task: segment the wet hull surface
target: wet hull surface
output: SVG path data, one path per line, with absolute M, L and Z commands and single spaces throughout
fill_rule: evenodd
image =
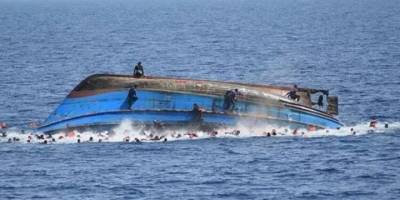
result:
M 309 112 L 308 110 L 278 105 L 263 105 L 252 102 L 244 101 L 240 101 L 236 102 L 233 112 L 224 112 L 223 106 L 224 102 L 223 97 L 217 96 L 163 91 L 143 90 L 137 90 L 137 100 L 133 102 L 130 110 L 128 106 L 128 89 L 121 89 L 106 92 L 92 93 L 88 96 L 72 97 L 67 97 L 49 117 L 39 131 L 45 132 L 77 127 L 89 127 L 109 125 L 117 125 L 126 119 L 135 123 L 151 124 L 154 120 L 167 124 L 175 125 L 192 123 L 197 115 L 192 111 L 193 104 L 197 104 L 205 110 L 202 115 L 201 123 L 212 125 L 226 125 L 231 126 L 242 124 L 251 126 L 268 125 L 282 126 L 296 128 L 304 128 L 310 125 L 322 128 L 336 128 L 342 125 L 335 119 L 317 113 Z

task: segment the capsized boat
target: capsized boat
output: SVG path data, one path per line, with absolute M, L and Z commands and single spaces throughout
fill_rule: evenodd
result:
M 328 90 L 323 90 L 304 88 L 296 88 L 296 93 L 300 98 L 299 102 L 287 97 L 288 92 L 293 91 L 293 87 L 284 87 L 203 80 L 196 80 L 176 78 L 154 77 L 145 77 L 137 78 L 127 75 L 94 74 L 88 77 L 75 87 L 63 101 L 49 116 L 38 130 L 45 133 L 63 131 L 71 129 L 86 129 L 109 128 L 117 126 L 124 120 L 128 120 L 135 124 L 152 124 L 156 122 L 171 126 L 196 125 L 207 127 L 234 126 L 239 124 L 247 126 L 262 126 L 268 125 L 280 127 L 299 128 L 338 128 L 343 125 L 334 116 L 338 114 L 338 97 L 330 96 Z M 325 108 L 317 109 L 312 99 L 324 95 Z M 227 91 L 238 90 L 234 100 L 228 98 Z M 131 94 L 135 92 L 134 99 Z

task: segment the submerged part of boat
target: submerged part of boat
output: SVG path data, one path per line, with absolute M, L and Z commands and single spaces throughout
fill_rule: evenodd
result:
M 152 124 L 156 122 L 171 126 L 191 125 L 205 127 L 234 126 L 238 124 L 249 126 L 269 125 L 279 127 L 302 128 L 338 128 L 343 125 L 333 116 L 338 114 L 337 97 L 329 96 L 329 91 L 304 88 L 296 88 L 296 94 L 300 96 L 300 101 L 289 99 L 286 95 L 294 88 L 214 81 L 156 77 L 148 77 L 136 78 L 125 75 L 117 75 L 97 74 L 88 77 L 77 86 L 70 93 L 48 118 L 38 130 L 42 132 L 50 132 L 63 131 L 67 129 L 109 128 L 119 124 L 126 119 L 138 124 Z M 324 107 L 316 109 L 313 99 L 322 95 L 324 96 Z M 235 100 L 228 98 L 227 91 L 238 89 Z

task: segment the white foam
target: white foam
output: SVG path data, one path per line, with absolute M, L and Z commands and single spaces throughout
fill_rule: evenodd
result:
M 123 121 L 120 125 L 110 131 L 96 132 L 91 131 L 83 132 L 74 131 L 68 133 L 62 132 L 52 135 L 52 138 L 47 138 L 41 139 L 36 137 L 42 133 L 37 133 L 15 129 L 10 129 L 6 131 L 7 137 L 0 137 L 0 142 L 23 143 L 42 143 L 46 140 L 48 144 L 53 143 L 77 143 L 79 139 L 80 143 L 91 142 L 126 142 L 128 139 L 130 143 L 138 140 L 142 142 L 161 142 L 165 140 L 169 141 L 184 140 L 190 140 L 210 138 L 237 138 L 260 137 L 266 137 L 268 131 L 272 137 L 315 137 L 338 136 L 343 136 L 373 134 L 392 133 L 400 129 L 400 122 L 388 123 L 389 127 L 385 129 L 385 123 L 382 122 L 378 123 L 376 128 L 370 128 L 368 122 L 357 124 L 353 126 L 345 126 L 340 129 L 328 129 L 313 131 L 308 131 L 304 129 L 299 129 L 296 134 L 288 128 L 279 128 L 267 125 L 252 127 L 239 124 L 235 127 L 226 128 L 217 130 L 218 134 L 214 135 L 208 132 L 200 131 L 194 131 L 184 128 L 177 130 L 158 130 L 145 128 L 145 126 L 134 125 L 129 121 Z M 272 130 L 276 130 L 277 136 L 272 135 Z M 233 134 L 239 130 L 241 134 Z M 155 137 L 162 138 L 155 141 Z

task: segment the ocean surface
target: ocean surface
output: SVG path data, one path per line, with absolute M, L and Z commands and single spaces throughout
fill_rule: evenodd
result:
M 340 106 L 339 119 L 345 124 L 345 128 L 300 136 L 262 137 L 251 133 L 249 127 L 241 128 L 243 136 L 176 140 L 166 142 L 126 143 L 120 138 L 101 143 L 86 143 L 28 144 L 24 142 L 0 143 L 0 199 L 400 199 L 400 1 L 394 0 L 205 0 L 0 0 L 0 121 L 9 124 L 8 136 L 27 137 L 22 132 L 30 122 L 41 122 L 50 114 L 76 84 L 89 75 L 96 73 L 132 74 L 135 62 L 142 61 L 147 75 L 179 77 L 264 84 L 290 85 L 295 84 L 304 87 L 329 89 L 331 94 L 339 96 Z M 378 118 L 378 128 L 371 132 L 367 125 L 372 117 Z M 354 128 L 358 134 L 353 135 L 349 128 Z M 388 123 L 390 128 L 384 128 L 383 123 Z

